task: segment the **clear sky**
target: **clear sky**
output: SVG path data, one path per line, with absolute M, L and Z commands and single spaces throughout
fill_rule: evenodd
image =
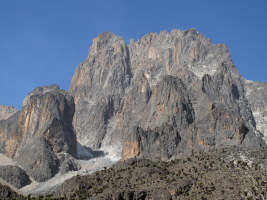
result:
M 13 105 L 20 109 L 24 97 L 36 87 L 43 85 L 57 84 L 64 89 L 68 89 L 76 66 L 86 58 L 93 38 L 105 31 L 110 31 L 121 36 L 128 42 L 131 38 L 135 40 L 150 32 L 158 32 L 162 30 L 183 29 L 195 28 L 215 43 L 225 43 L 230 50 L 234 63 L 243 76 L 247 79 L 267 82 L 267 68 L 266 64 L 267 54 L 267 0 L 0 0 L 0 105 Z

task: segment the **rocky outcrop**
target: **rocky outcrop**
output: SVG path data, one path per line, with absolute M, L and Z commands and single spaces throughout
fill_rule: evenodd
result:
M 63 158 L 68 158 L 68 156 L 62 156 L 62 154 L 68 154 L 73 156 L 77 156 L 77 148 L 76 137 L 72 125 L 72 120 L 75 109 L 73 98 L 65 91 L 59 89 L 56 85 L 37 88 L 25 98 L 22 111 L 18 112 L 10 117 L 9 119 L 0 121 L 1 152 L 17 161 L 31 177 L 38 181 L 44 181 L 52 177 L 59 172 L 60 164 L 64 162 Z
M 243 199 L 263 199 L 267 197 L 266 190 L 267 189 L 266 182 L 267 180 L 266 171 L 260 167 L 260 162 L 255 161 L 258 159 L 266 163 L 266 149 L 257 151 L 244 151 L 237 148 L 230 148 L 201 154 L 197 154 L 183 159 L 177 159 L 166 162 L 158 161 L 153 161 L 150 159 L 130 159 L 126 161 L 121 161 L 115 164 L 112 168 L 89 175 L 85 176 L 77 176 L 67 180 L 60 186 L 56 188 L 54 196 L 64 196 L 75 199 L 110 199 L 133 200 L 148 199 L 152 200 L 183 199 Z
M 22 139 L 22 136 L 20 132 L 19 131 L 19 118 L 21 111 L 18 111 L 7 119 L 3 120 L 0 121 L 0 152 L 11 158 L 13 158 L 20 143 Z
M 117 112 L 121 104 L 121 100 L 126 88 L 129 86 L 132 75 L 130 70 L 129 57 L 129 51 L 127 46 L 121 37 L 116 36 L 111 33 L 104 33 L 94 40 L 87 60 L 79 65 L 75 73 L 71 83 L 71 92 L 75 98 L 76 110 L 73 123 L 76 130 L 78 139 L 83 144 L 85 144 L 95 149 L 101 147 L 104 138 L 107 132 L 109 122 L 111 119 Z
M 9 187 L 10 186 L 4 185 L 0 182 L 0 199 L 11 200 L 15 199 L 17 200 L 21 200 L 19 199 L 24 200 L 28 198 L 22 195 L 17 192 L 16 192 Z
M 246 97 L 252 110 L 253 115 L 256 123 L 256 129 L 264 134 L 264 139 L 266 143 L 267 141 L 267 84 L 262 82 L 255 82 L 247 80 L 246 79 L 245 86 L 246 84 L 245 90 L 246 88 Z
M 0 166 L 0 178 L 4 179 L 6 181 L 14 186 L 19 189 L 31 183 L 31 181 L 29 177 L 24 170 L 17 166 L 12 166 L 8 165 L 6 166 Z
M 239 73 L 232 62 L 230 54 L 226 46 L 219 44 L 213 44 L 196 30 L 192 29 L 184 31 L 174 30 L 170 32 L 164 31 L 158 34 L 150 33 L 136 42 L 132 41 L 128 45 L 119 37 L 111 33 L 103 33 L 94 40 L 87 59 L 77 67 L 72 81 L 70 90 L 74 97 L 76 108 L 73 124 L 76 130 L 79 142 L 94 149 L 101 149 L 108 152 L 112 156 L 127 159 L 134 157 L 141 157 L 167 159 L 183 155 L 231 146 L 241 146 L 245 148 L 260 148 L 264 146 L 261 133 L 256 131 L 256 123 L 246 96 L 245 81 Z
M 4 106 L 0 105 L 0 120 L 3 120 L 8 118 L 16 112 L 18 111 L 15 107 L 11 106 Z

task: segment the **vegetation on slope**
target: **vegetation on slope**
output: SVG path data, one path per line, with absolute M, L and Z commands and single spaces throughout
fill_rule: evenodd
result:
M 147 160 L 148 159 L 133 159 L 125 161 L 121 161 L 111 168 L 86 176 L 77 176 L 70 179 L 65 182 L 57 189 L 57 193 L 38 197 L 24 197 L 16 196 L 12 193 L 8 196 L 6 195 L 4 199 L 48 199 L 70 199 L 74 200 L 83 199 L 117 199 L 121 200 L 148 199 L 174 199 L 215 200 L 223 199 L 248 200 L 257 199 L 262 200 L 267 198 L 267 176 L 266 172 L 267 150 L 265 149 L 260 151 L 248 152 L 236 149 L 225 149 L 204 154 L 200 154 L 185 158 L 177 159 L 167 162 Z
M 103 171 L 97 172 L 89 176 L 78 176 L 66 181 L 58 191 L 58 195 L 64 195 L 70 199 L 165 199 L 217 199 L 267 199 L 267 178 L 266 171 L 261 167 L 266 161 L 267 150 L 258 151 L 249 153 L 235 149 L 221 151 L 196 155 L 183 159 L 178 159 L 167 162 L 146 160 L 147 159 L 133 159 L 119 163 L 112 168 Z M 255 160 L 251 160 L 252 156 Z

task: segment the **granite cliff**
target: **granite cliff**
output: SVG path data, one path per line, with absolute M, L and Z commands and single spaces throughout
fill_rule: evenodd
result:
M 4 106 L 0 105 L 0 120 L 6 119 L 8 118 L 16 112 L 18 111 L 15 107 L 11 106 Z
M 267 84 L 262 82 L 255 82 L 247 80 L 246 79 L 245 86 L 246 98 L 247 98 L 251 108 L 256 124 L 256 129 L 263 133 L 265 133 L 264 136 L 264 140 L 267 141 Z
M 255 114 L 256 107 L 261 110 L 261 104 L 252 104 L 254 96 L 247 97 L 248 83 L 239 73 L 232 61 L 229 51 L 225 45 L 213 44 L 196 30 L 192 29 L 184 31 L 174 30 L 170 32 L 164 31 L 158 34 L 152 33 L 146 35 L 136 42 L 132 41 L 127 45 L 122 38 L 107 32 L 100 35 L 94 40 L 87 59 L 78 66 L 72 79 L 70 92 L 74 97 L 76 108 L 73 123 L 79 142 L 94 149 L 101 149 L 108 152 L 110 156 L 125 159 L 140 157 L 163 159 L 173 158 L 197 152 L 203 152 L 231 146 L 240 146 L 250 149 L 264 147 L 263 134 L 266 130 L 263 123 L 256 126 L 260 120 Z M 266 96 L 262 95 L 259 102 L 266 101 Z
M 72 119 L 75 109 L 73 98 L 65 91 L 59 90 L 58 86 L 53 85 L 51 86 L 37 88 L 25 98 L 22 110 L 17 112 L 6 119 L 0 121 L 0 152 L 13 159 L 18 162 L 31 177 L 38 181 L 44 181 L 52 177 L 59 172 L 59 167 L 65 162 L 73 157 L 76 157 L 77 149 L 76 136 L 72 124 Z
M 29 183 L 29 177 L 39 182 L 46 181 L 56 175 L 81 168 L 88 174 L 88 165 L 93 166 L 92 171 L 102 169 L 118 161 L 128 160 L 133 158 L 159 160 L 171 160 L 188 156 L 234 148 L 244 152 L 249 151 L 259 152 L 266 147 L 267 129 L 267 84 L 245 80 L 234 65 L 227 47 L 221 44 L 214 44 L 194 29 L 183 31 L 177 30 L 148 34 L 136 41 L 131 40 L 129 45 L 120 37 L 108 32 L 103 33 L 94 39 L 87 58 L 78 66 L 72 79 L 69 91 L 60 90 L 56 85 L 39 87 L 33 90 L 24 100 L 22 110 L 17 110 L 13 107 L 0 106 L 0 153 L 16 161 L 19 166 L 13 167 L 1 167 L 0 171 L 1 177 L 19 187 Z M 23 181 L 16 178 L 21 174 L 25 177 Z M 82 157 L 90 160 L 77 160 Z M 9 173 L 18 175 L 9 177 Z M 153 193 L 149 189 L 149 196 Z M 96 162 L 102 163 L 97 166 Z M 230 166 L 226 165 L 225 170 Z M 267 166 L 262 164 L 263 168 Z

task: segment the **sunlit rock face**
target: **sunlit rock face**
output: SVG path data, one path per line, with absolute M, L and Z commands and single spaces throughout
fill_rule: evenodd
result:
M 127 45 L 122 38 L 110 33 L 103 33 L 94 40 L 87 59 L 78 66 L 72 79 L 70 92 L 74 97 L 76 108 L 73 123 L 79 142 L 94 149 L 101 149 L 109 153 L 111 157 L 126 159 L 134 157 L 142 157 L 162 159 L 167 159 L 196 152 L 209 151 L 216 148 L 223 148 L 229 146 L 238 146 L 246 148 L 256 148 L 264 146 L 261 133 L 256 130 L 256 122 L 247 99 L 245 81 L 239 73 L 232 62 L 230 54 L 226 46 L 219 44 L 213 44 L 196 30 L 192 29 L 187 31 L 174 30 L 170 32 L 164 31 L 158 34 L 152 33 L 146 35 L 136 42 L 132 41 Z
M 0 105 L 0 120 L 8 119 L 8 118 L 18 111 L 15 107 L 11 106 L 4 106 Z
M 72 156 L 76 156 L 77 152 L 77 147 L 76 136 L 72 124 L 72 120 L 75 109 L 73 98 L 67 91 L 61 90 L 55 85 L 37 88 L 25 98 L 23 109 L 5 120 L 0 120 L 1 152 L 17 161 L 31 177 L 38 181 L 44 181 L 52 177 L 58 172 L 61 165 L 63 163 Z
M 264 139 L 266 144 L 267 140 L 267 84 L 262 82 L 255 82 L 247 80 L 246 81 L 246 88 L 245 86 L 246 92 L 246 97 L 252 110 L 253 115 L 256 122 L 256 129 L 264 134 Z
M 71 92 L 75 97 L 76 110 L 73 124 L 75 127 L 79 141 L 95 149 L 102 147 L 106 142 L 108 146 L 117 142 L 118 151 L 121 151 L 122 145 L 121 147 L 122 141 L 119 134 L 114 135 L 114 137 L 108 139 L 108 141 L 105 141 L 117 124 L 116 117 L 114 118 L 118 113 L 121 108 L 122 100 L 127 88 L 129 87 L 132 76 L 130 69 L 129 50 L 126 44 L 121 38 L 110 33 L 104 33 L 94 40 L 88 58 L 86 61 L 80 64 L 75 72 L 71 85 Z

